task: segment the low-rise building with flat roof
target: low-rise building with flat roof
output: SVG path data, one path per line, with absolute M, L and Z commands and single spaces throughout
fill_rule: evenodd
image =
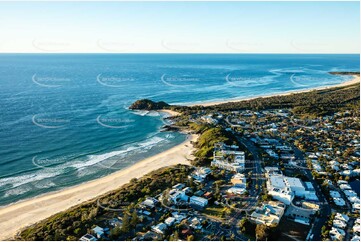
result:
M 261 207 L 257 208 L 256 209 L 250 216 L 250 220 L 258 224 L 264 224 L 267 226 L 277 226 L 280 220 L 284 213 L 285 208 L 285 204 L 281 202 L 273 201 L 269 201 L 268 203 L 264 203 Z
M 268 192 L 269 196 L 270 195 L 275 199 L 280 201 L 288 205 L 289 205 L 295 196 L 304 198 L 308 200 L 318 200 L 316 195 L 314 189 L 307 189 L 303 183 L 299 178 L 289 177 L 285 176 L 281 174 L 267 172 L 268 174 L 268 178 L 266 183 Z
M 191 177 L 196 181 L 201 182 L 203 182 L 206 178 L 212 171 L 210 168 L 206 167 L 199 167 L 201 168 L 196 168 L 192 173 L 190 176 Z
M 164 234 L 167 228 L 167 225 L 164 223 L 160 223 L 152 227 L 152 231 L 153 231 L 159 234 Z
M 241 172 L 245 170 L 245 152 L 236 150 L 236 147 L 238 150 L 238 146 L 230 146 L 226 145 L 223 143 L 216 143 L 214 149 L 213 156 L 213 160 L 211 163 L 211 165 L 222 169 L 230 171 Z
M 204 198 L 195 196 L 191 196 L 193 197 L 190 197 L 190 199 L 189 203 L 193 205 L 197 205 L 198 206 L 203 207 L 207 206 L 208 202 L 208 200 Z

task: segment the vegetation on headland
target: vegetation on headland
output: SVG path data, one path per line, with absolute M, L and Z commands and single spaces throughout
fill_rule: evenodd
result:
M 17 239 L 24 240 L 45 240 L 49 241 L 56 240 L 77 240 L 83 235 L 90 232 L 91 228 L 99 217 L 106 213 L 108 208 L 123 208 L 127 217 L 132 215 L 131 209 L 141 200 L 148 196 L 155 196 L 161 193 L 166 189 L 182 181 L 187 177 L 191 170 L 190 166 L 178 165 L 177 166 L 162 168 L 148 174 L 139 179 L 134 179 L 117 190 L 111 192 L 100 197 L 73 207 L 63 212 L 58 213 L 48 218 L 25 229 L 19 234 Z M 98 204 L 98 200 L 102 204 L 101 208 Z M 129 223 L 129 227 L 133 226 Z M 128 231 L 122 231 L 123 233 Z
M 134 110 L 157 110 L 164 109 L 170 107 L 170 105 L 163 101 L 157 102 L 147 99 L 140 99 L 142 100 L 138 100 L 132 104 L 131 105 L 129 108 L 129 109 Z
M 213 155 L 214 144 L 218 142 L 223 142 L 227 144 L 235 144 L 236 142 L 232 134 L 219 127 L 213 127 L 203 131 L 199 137 L 195 145 L 197 149 L 197 151 L 193 154 L 196 158 L 193 162 L 193 164 L 198 166 L 203 165 L 209 165 L 212 159 Z

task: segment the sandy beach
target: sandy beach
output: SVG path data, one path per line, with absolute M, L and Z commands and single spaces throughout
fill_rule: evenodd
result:
M 190 143 L 197 140 L 197 135 L 188 135 L 187 140 L 180 144 L 168 150 L 139 162 L 123 170 L 116 172 L 105 177 L 101 178 L 59 191 L 46 194 L 0 208 L 0 225 L 1 231 L 0 236 L 0 240 L 11 239 L 18 231 L 27 226 L 33 224 L 59 212 L 108 192 L 116 189 L 127 183 L 133 178 L 139 178 L 148 173 L 154 170 L 167 166 L 179 164 L 189 164 L 189 159 L 192 159 L 193 145 Z
M 262 97 L 263 98 L 275 96 L 282 96 L 294 94 L 307 92 L 317 90 L 323 90 L 331 88 L 340 87 L 346 86 L 358 83 L 360 83 L 360 76 L 358 75 L 353 75 L 353 79 L 336 85 L 326 86 L 315 88 L 311 88 L 298 91 L 293 91 L 276 94 L 266 95 L 261 95 L 249 98 L 244 98 L 228 99 L 223 101 L 205 102 L 189 105 L 190 106 L 211 106 L 226 103 L 237 102 L 241 101 L 250 100 Z
M 175 111 L 166 109 L 163 109 L 158 111 L 161 112 L 168 114 L 165 116 L 169 117 L 172 116 L 176 116 L 180 115 L 180 113 Z

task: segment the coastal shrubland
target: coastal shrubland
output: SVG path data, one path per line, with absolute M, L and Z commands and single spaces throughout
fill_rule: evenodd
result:
M 360 105 L 359 101 L 360 91 L 360 84 L 355 84 L 350 86 L 331 88 L 322 90 L 317 90 L 301 93 L 268 97 L 264 98 L 258 98 L 236 102 L 229 102 L 211 106 L 172 107 L 177 111 L 187 114 L 193 114 L 201 111 L 210 112 L 215 112 L 217 111 L 222 112 L 238 110 L 251 110 L 256 111 L 268 109 L 291 109 L 295 114 L 317 116 L 326 115 L 347 109 L 359 113 Z
M 220 127 L 200 126 L 195 126 L 189 125 L 190 129 L 196 127 L 196 130 L 199 130 L 200 135 L 197 141 L 194 145 L 196 149 L 194 153 L 195 158 L 192 162 L 192 165 L 198 166 L 209 165 L 213 157 L 214 144 L 219 142 L 223 142 L 230 145 L 233 144 L 237 144 L 236 140 L 231 132 L 226 131 Z

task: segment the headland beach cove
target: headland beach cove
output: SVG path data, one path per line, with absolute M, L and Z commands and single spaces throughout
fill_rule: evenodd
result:
M 69 208 L 107 193 L 118 188 L 127 183 L 133 178 L 139 178 L 150 172 L 163 167 L 179 164 L 191 165 L 189 161 L 193 158 L 191 153 L 194 151 L 193 142 L 196 142 L 198 136 L 193 134 L 188 134 L 186 141 L 167 150 L 161 153 L 138 162 L 133 165 L 104 177 L 58 191 L 45 194 L 14 203 L 0 208 L 0 226 L 2 229 L 0 236 L 0 240 L 12 239 L 17 233 L 27 226 L 31 225 Z M 346 81 L 341 84 L 293 92 L 263 96 L 258 97 L 265 97 L 287 95 L 315 90 L 319 90 L 337 87 L 342 87 L 352 85 L 360 82 L 360 75 L 354 75 L 352 80 Z M 192 105 L 198 105 L 209 106 L 218 104 L 246 100 L 250 100 L 249 99 L 226 100 L 219 102 L 212 102 Z M 163 109 L 158 111 L 166 113 L 168 117 L 171 116 L 180 115 L 176 111 Z

